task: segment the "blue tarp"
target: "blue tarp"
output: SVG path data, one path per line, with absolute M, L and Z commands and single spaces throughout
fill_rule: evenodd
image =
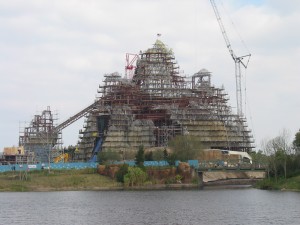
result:
M 102 144 L 102 138 L 100 138 L 97 143 L 92 153 L 92 157 L 91 158 L 89 161 L 90 162 L 96 162 L 97 160 L 97 155 L 101 148 Z

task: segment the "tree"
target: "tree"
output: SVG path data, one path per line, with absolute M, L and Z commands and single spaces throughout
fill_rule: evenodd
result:
M 202 144 L 200 140 L 196 136 L 184 135 L 178 135 L 180 136 L 175 136 L 169 143 L 169 147 L 171 147 L 173 151 L 173 154 L 175 154 L 177 159 L 181 161 L 185 161 L 193 159 L 195 159 L 202 149 Z
M 156 161 L 160 161 L 164 159 L 163 151 L 162 150 L 158 150 L 154 152 L 153 155 L 153 159 Z
M 289 136 L 290 138 L 290 133 L 288 130 L 284 129 L 283 129 L 279 135 L 280 136 L 276 137 L 278 151 L 277 156 L 283 168 L 284 172 L 284 177 L 287 178 L 287 161 L 288 155 L 292 154 L 291 153 L 292 148 L 290 144 L 288 144 Z
M 257 152 L 254 151 L 249 153 L 251 155 L 252 159 L 252 164 L 254 168 L 262 168 L 260 167 L 267 164 L 267 156 L 264 154 L 263 154 L 262 150 L 260 150 Z
M 167 161 L 170 166 L 174 166 L 176 161 L 176 159 L 178 159 L 177 155 L 174 153 L 170 154 L 168 154 L 168 156 Z
M 119 153 L 111 150 L 109 149 L 106 151 L 102 151 L 99 153 L 98 154 L 98 159 L 101 165 L 102 164 L 108 162 L 119 161 L 120 159 L 121 158 Z
M 268 157 L 268 162 L 267 169 L 268 177 L 270 177 L 271 173 L 271 171 L 274 172 L 274 176 L 276 181 L 277 181 L 277 166 L 276 161 L 277 163 L 275 156 L 277 150 L 275 146 L 273 144 L 273 139 L 271 140 L 263 140 L 262 145 L 261 143 L 264 152 Z
M 271 168 L 274 175 L 276 182 L 281 169 L 283 170 L 284 176 L 286 179 L 288 173 L 287 168 L 287 161 L 288 157 L 291 153 L 291 147 L 288 143 L 289 136 L 289 132 L 288 131 L 284 129 L 278 136 L 274 138 L 263 143 L 262 145 L 265 153 L 268 157 L 269 161 L 269 165 L 268 169 Z M 268 174 L 270 171 L 268 170 Z
M 295 150 L 296 154 L 300 154 L 300 130 L 295 134 L 295 138 L 293 142 L 293 146 Z
M 147 152 L 145 154 L 145 160 L 148 161 L 153 161 L 153 152 L 151 151 Z
M 163 159 L 166 160 L 168 159 L 168 155 L 169 155 L 167 150 L 168 149 L 164 148 L 163 155 Z
M 143 164 L 145 160 L 144 150 L 144 146 L 142 145 L 138 147 L 140 148 L 139 149 L 135 157 L 135 162 L 137 166 L 142 167 L 143 167 Z

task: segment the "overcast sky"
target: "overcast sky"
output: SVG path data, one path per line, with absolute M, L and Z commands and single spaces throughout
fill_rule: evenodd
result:
M 24 121 L 30 122 L 34 114 L 39 113 L 48 106 L 58 114 L 60 123 L 93 102 L 97 93 L 98 86 L 102 83 L 104 74 L 116 71 L 124 75 L 125 53 L 137 53 L 152 46 L 156 39 L 156 33 L 162 33 L 160 39 L 173 50 L 179 65 L 187 77 L 204 68 L 212 72 L 212 83 L 217 87 L 224 86 L 231 99 L 230 104 L 236 111 L 234 63 L 227 49 L 209 0 L 74 0 L 0 0 L 0 151 L 6 146 L 18 145 L 19 127 L 24 126 Z M 258 147 L 262 139 L 275 137 L 284 128 L 290 131 L 292 139 L 300 127 L 300 11 L 300 1 L 294 0 L 285 1 L 281 0 L 216 0 L 221 16 L 236 55 L 252 54 L 248 68 L 243 75 L 243 91 L 246 86 L 245 114 L 256 141 Z M 63 130 L 64 145 L 76 144 L 78 139 L 78 131 L 83 125 L 83 119 Z

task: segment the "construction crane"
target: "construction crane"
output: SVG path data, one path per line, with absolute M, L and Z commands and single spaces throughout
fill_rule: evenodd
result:
M 235 70 L 236 88 L 236 92 L 237 110 L 237 114 L 242 117 L 243 115 L 242 102 L 243 102 L 242 98 L 241 77 L 242 76 L 241 71 L 241 65 L 246 69 L 248 65 L 251 55 L 250 53 L 246 55 L 240 56 L 236 56 L 236 55 L 233 50 L 230 42 L 220 16 L 218 9 L 214 0 L 210 0 L 212 6 L 216 17 L 220 28 L 227 47 L 231 56 L 234 61 L 235 65 Z

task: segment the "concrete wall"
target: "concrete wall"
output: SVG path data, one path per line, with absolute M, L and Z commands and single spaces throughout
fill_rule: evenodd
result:
M 237 170 L 235 171 L 204 171 L 203 174 L 203 182 L 209 182 L 221 180 L 236 179 L 261 179 L 265 178 L 266 174 L 266 172 L 264 171 L 241 171 Z

